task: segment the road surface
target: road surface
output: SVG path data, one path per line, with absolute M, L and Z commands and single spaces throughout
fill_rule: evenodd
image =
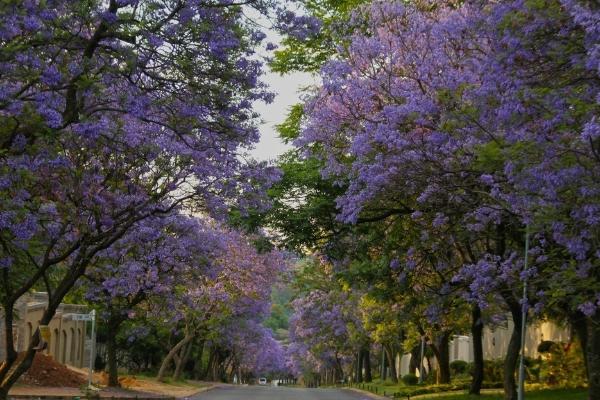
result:
M 295 388 L 263 386 L 244 386 L 240 387 L 225 387 L 204 392 L 193 398 L 195 400 L 370 400 L 367 396 L 346 390 Z

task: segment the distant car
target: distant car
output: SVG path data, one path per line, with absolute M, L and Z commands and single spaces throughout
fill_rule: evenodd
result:
M 267 385 L 267 379 L 263 377 L 259 378 L 259 382 L 258 380 L 259 385 Z

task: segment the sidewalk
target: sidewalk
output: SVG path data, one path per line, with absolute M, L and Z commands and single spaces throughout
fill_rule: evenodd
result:
M 219 386 L 217 383 L 212 385 L 195 389 L 188 392 L 183 393 L 179 391 L 173 394 L 162 394 L 118 388 L 104 388 L 101 390 L 93 392 L 92 398 L 97 398 L 118 400 L 123 399 L 136 399 L 140 400 L 153 399 L 182 399 L 193 396 L 199 393 L 213 389 Z M 9 399 L 47 399 L 58 400 L 66 399 L 71 400 L 78 397 L 85 400 L 86 393 L 78 388 L 65 388 L 49 387 L 27 386 L 16 386 L 11 389 L 9 393 Z
M 352 391 L 358 393 L 359 393 L 368 397 L 375 400 L 388 400 L 392 397 L 385 397 L 381 395 L 375 394 L 371 392 L 351 387 L 346 387 L 342 388 L 345 390 Z

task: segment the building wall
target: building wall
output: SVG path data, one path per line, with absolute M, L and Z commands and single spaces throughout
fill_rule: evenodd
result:
M 539 355 L 537 348 L 542 341 L 568 342 L 570 338 L 570 331 L 567 327 L 561 326 L 552 322 L 544 321 L 546 322 L 539 322 L 529 325 L 526 333 L 525 348 L 525 356 L 533 358 L 537 358 Z M 507 350 L 514 324 L 510 317 L 505 325 L 497 327 L 493 330 L 487 327 L 484 330 L 483 341 L 484 359 L 499 359 L 504 358 Z
M 553 322 L 545 321 L 528 325 L 525 343 L 525 356 L 535 358 L 539 356 L 537 349 L 541 341 L 569 342 L 570 338 L 570 331 L 567 327 L 559 325 Z M 483 345 L 484 359 L 489 360 L 502 359 L 505 357 L 514 324 L 510 317 L 503 326 L 499 326 L 492 329 L 488 327 L 484 327 L 483 338 Z M 471 336 L 457 336 L 450 342 L 449 350 L 450 361 L 459 360 L 470 362 L 474 361 L 472 341 Z M 411 354 L 405 354 L 397 359 L 397 366 L 401 376 L 412 372 L 408 370 Z
M 86 340 L 86 321 L 74 321 L 70 315 L 87 313 L 86 307 L 81 305 L 61 304 L 54 317 L 49 324 L 51 335 L 51 341 L 45 353 L 52 356 L 58 362 L 78 367 L 88 366 L 89 358 L 86 349 L 89 345 Z M 43 293 L 34 293 L 24 297 L 15 307 L 18 318 L 13 331 L 17 351 L 21 352 L 26 350 L 34 333 L 38 328 L 39 322 L 47 305 L 47 295 Z M 0 361 L 5 359 L 4 346 L 0 346 Z M 0 341 L 4 344 L 4 328 L 0 332 Z M 0 321 L 1 326 L 4 321 Z

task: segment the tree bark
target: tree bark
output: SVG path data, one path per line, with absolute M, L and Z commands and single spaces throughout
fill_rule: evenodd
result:
M 107 350 L 108 382 L 108 387 L 119 387 L 120 385 L 118 378 L 118 374 L 117 355 L 116 356 L 117 350 L 116 337 L 110 333 L 109 334 L 107 340 Z
M 389 365 L 390 377 L 393 383 L 398 383 L 398 379 L 395 362 L 395 355 L 390 346 L 384 346 L 384 347 L 386 355 L 387 363 Z
M 186 333 L 183 339 L 180 340 L 169 352 L 163 361 L 159 370 L 157 377 L 158 381 L 164 381 L 164 379 L 167 369 L 174 358 L 177 352 L 179 352 L 181 348 L 191 341 L 193 337 L 190 333 Z
M 600 400 L 600 312 L 596 312 L 595 315 L 586 319 L 587 325 L 587 355 L 588 377 L 588 400 Z
M 480 395 L 481 387 L 483 382 L 484 376 L 483 340 L 483 330 L 484 326 L 481 314 L 481 309 L 476 304 L 472 308 L 472 321 L 471 330 L 473 345 L 474 363 L 473 367 L 472 380 L 469 391 L 469 394 Z
M 370 351 L 368 348 L 363 351 L 363 359 L 362 363 L 364 370 L 364 381 L 369 383 L 372 382 L 372 375 L 370 357 Z
M 513 320 L 514 326 L 508 346 L 504 364 L 504 400 L 517 400 L 517 387 L 515 375 L 519 358 L 521 343 L 522 311 L 519 302 L 515 300 L 511 293 L 505 293 L 503 296 L 510 310 Z
M 193 376 L 194 374 L 195 379 L 200 379 L 204 378 L 204 370 L 202 362 L 204 351 L 205 344 L 204 340 L 201 340 L 198 347 L 198 353 L 194 358 L 194 371 Z
M 363 363 L 363 355 L 362 351 L 358 350 L 360 351 L 357 354 L 357 359 L 356 370 L 357 376 L 356 380 L 358 384 L 359 383 L 363 382 L 363 375 L 362 371 Z
M 173 375 L 173 379 L 176 380 L 180 379 L 181 375 L 181 374 L 186 363 L 190 356 L 193 345 L 193 340 L 191 340 L 187 345 L 182 348 L 180 358 L 177 363 L 176 366 L 175 371 Z
M 413 347 L 411 351 L 411 357 L 409 363 L 409 373 L 411 374 L 415 374 L 415 371 L 419 369 L 421 364 L 420 353 L 420 345 L 416 345 L 418 346 Z
M 386 354 L 385 350 L 384 345 L 382 345 L 381 352 L 381 380 L 384 381 L 385 381 L 387 377 L 386 360 Z
M 120 387 L 118 372 L 117 349 L 116 337 L 121 325 L 124 320 L 121 316 L 115 314 L 112 309 L 109 309 L 109 318 L 107 322 L 108 328 L 107 346 L 108 370 L 108 386 L 113 387 Z
M 580 311 L 575 313 L 570 313 L 568 316 L 569 321 L 573 331 L 577 337 L 579 341 L 583 355 L 585 369 L 587 377 L 589 375 L 588 360 L 587 352 L 588 342 L 588 328 L 586 318 Z
M 445 331 L 436 337 L 435 343 L 431 347 L 437 360 L 438 365 L 438 369 L 436 378 L 438 384 L 446 384 L 450 383 L 449 349 L 449 341 L 451 333 L 449 331 Z

